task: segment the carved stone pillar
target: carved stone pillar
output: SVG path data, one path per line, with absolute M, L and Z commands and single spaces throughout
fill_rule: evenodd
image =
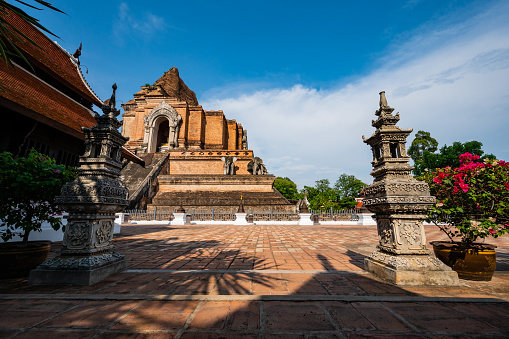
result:
M 125 185 L 119 178 L 121 167 L 120 158 L 121 148 L 128 139 L 122 136 L 118 131 L 121 123 L 115 118 L 120 112 L 114 108 L 114 93 L 110 102 L 110 106 L 103 106 L 103 115 L 95 115 L 98 125 L 90 128 L 83 128 L 85 135 L 87 150 L 84 155 L 80 157 L 80 166 L 78 170 L 78 178 L 71 182 L 64 185 L 60 196 L 56 196 L 56 202 L 69 214 L 60 256 L 46 261 L 30 273 L 29 284 L 65 284 L 88 285 L 95 283 L 126 268 L 126 261 L 123 255 L 114 252 L 112 243 L 115 213 L 120 212 L 128 205 L 127 195 L 128 191 Z
M 428 185 L 424 182 L 415 180 L 410 174 L 413 167 L 408 164 L 409 159 L 405 149 L 405 142 L 412 129 L 405 130 L 398 127 L 396 123 L 400 120 L 399 113 L 392 115 L 394 108 L 389 107 L 384 92 L 380 92 L 380 107 L 375 113 L 379 118 L 371 123 L 376 129 L 375 133 L 367 139 L 363 136 L 363 141 L 372 147 L 374 157 L 372 162 L 374 183 L 364 189 L 365 196 L 364 205 L 375 214 L 379 239 L 378 250 L 371 254 L 369 258 L 365 259 L 365 269 L 379 277 L 394 284 L 409 285 L 459 285 L 457 274 L 430 253 L 426 246 L 426 240 L 423 223 L 429 208 L 435 201 L 435 197 L 431 196 Z

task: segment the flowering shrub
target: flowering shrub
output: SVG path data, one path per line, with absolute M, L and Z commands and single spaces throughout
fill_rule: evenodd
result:
M 454 241 L 455 237 L 460 237 L 463 244 L 471 244 L 479 238 L 485 238 L 489 236 L 497 237 L 509 232 L 509 163 L 504 161 L 484 159 L 483 163 L 479 161 L 479 156 L 466 153 L 459 156 L 460 166 L 456 168 L 447 167 L 432 173 L 426 172 L 420 179 L 429 183 L 431 194 L 436 197 L 436 204 L 430 209 L 428 221 L 432 221 Z
M 76 175 L 72 168 L 56 164 L 55 160 L 32 150 L 26 158 L 14 159 L 11 153 L 7 152 L 0 153 L 0 227 L 1 225 L 0 236 L 5 241 L 11 239 L 19 230 L 24 242 L 28 242 L 28 236 L 31 231 L 40 231 L 43 222 L 47 221 L 57 231 L 61 225 L 61 212 L 54 203 L 55 196 L 59 194 L 63 184 L 74 179 Z

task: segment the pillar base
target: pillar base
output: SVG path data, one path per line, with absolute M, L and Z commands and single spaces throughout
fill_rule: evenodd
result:
M 312 217 L 311 213 L 300 213 L 299 216 L 299 225 L 312 225 L 314 224 L 312 219 L 310 218 Z
M 92 285 L 112 275 L 125 270 L 127 266 L 127 262 L 123 255 L 113 252 L 82 257 L 76 256 L 61 256 L 48 260 L 30 272 L 28 283 L 32 285 L 47 285 L 60 284 L 83 285 Z
M 428 255 L 398 255 L 380 251 L 376 251 L 364 260 L 364 267 L 366 271 L 370 272 L 379 278 L 390 283 L 397 285 L 417 286 L 421 285 L 436 286 L 459 286 L 459 281 L 457 273 L 447 266 L 434 256 Z
M 180 213 L 176 212 L 172 215 L 174 215 L 174 220 L 170 222 L 170 225 L 185 225 L 186 223 L 186 213 Z
M 246 219 L 247 213 L 236 213 L 236 219 L 234 223 L 234 225 L 247 225 L 248 223 Z

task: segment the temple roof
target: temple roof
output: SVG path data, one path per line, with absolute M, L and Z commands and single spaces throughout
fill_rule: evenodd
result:
M 24 34 L 35 42 L 39 47 L 36 46 L 22 37 L 18 35 L 21 41 L 15 39 L 11 39 L 17 48 L 21 50 L 27 59 L 36 66 L 40 67 L 44 71 L 75 92 L 96 106 L 101 107 L 103 103 L 91 89 L 84 78 L 82 74 L 77 60 L 55 42 L 50 40 L 47 36 L 38 29 L 15 14 L 11 13 L 3 15 L 6 20 Z
M 34 119 L 57 128 L 75 136 L 82 137 L 81 126 L 90 127 L 97 124 L 92 112 L 83 106 L 39 79 L 27 71 L 17 66 L 11 66 L 2 61 L 0 64 L 0 77 L 3 90 L 0 88 L 0 96 L 29 110 L 23 113 L 30 116 Z

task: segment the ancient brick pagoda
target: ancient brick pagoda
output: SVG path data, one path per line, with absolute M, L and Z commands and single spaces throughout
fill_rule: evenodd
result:
M 371 146 L 373 153 L 373 170 L 371 174 L 375 181 L 364 189 L 365 196 L 364 204 L 371 212 L 375 213 L 379 239 L 378 250 L 365 259 L 365 269 L 381 278 L 394 284 L 409 285 L 459 285 L 457 274 L 430 253 L 426 246 L 426 240 L 423 223 L 429 208 L 435 201 L 435 197 L 431 196 L 428 185 L 424 182 L 415 180 L 410 174 L 413 168 L 408 162 L 410 158 L 407 154 L 405 146 L 406 139 L 413 129 L 402 129 L 395 125 L 400 120 L 399 113 L 393 115 L 394 108 L 389 107 L 384 92 L 380 92 L 380 107 L 374 114 L 379 118 L 371 123 L 376 129 L 373 135 L 367 139 L 363 137 L 364 142 Z
M 172 68 L 151 86 L 143 86 L 133 99 L 122 105 L 125 111 L 123 118 L 122 135 L 130 138 L 125 147 L 146 160 L 145 169 L 136 164 L 128 164 L 122 171 L 123 177 L 129 189 L 130 208 L 165 209 L 176 209 L 181 205 L 187 210 L 209 210 L 213 208 L 217 211 L 230 211 L 238 209 L 241 195 L 246 210 L 254 209 L 258 210 L 293 211 L 295 207 L 272 187 L 275 177 L 268 174 L 261 159 L 253 156 L 253 151 L 248 149 L 247 132 L 239 122 L 227 119 L 222 111 L 205 111 L 199 103 L 194 92 L 188 88 L 179 75 L 177 68 Z

